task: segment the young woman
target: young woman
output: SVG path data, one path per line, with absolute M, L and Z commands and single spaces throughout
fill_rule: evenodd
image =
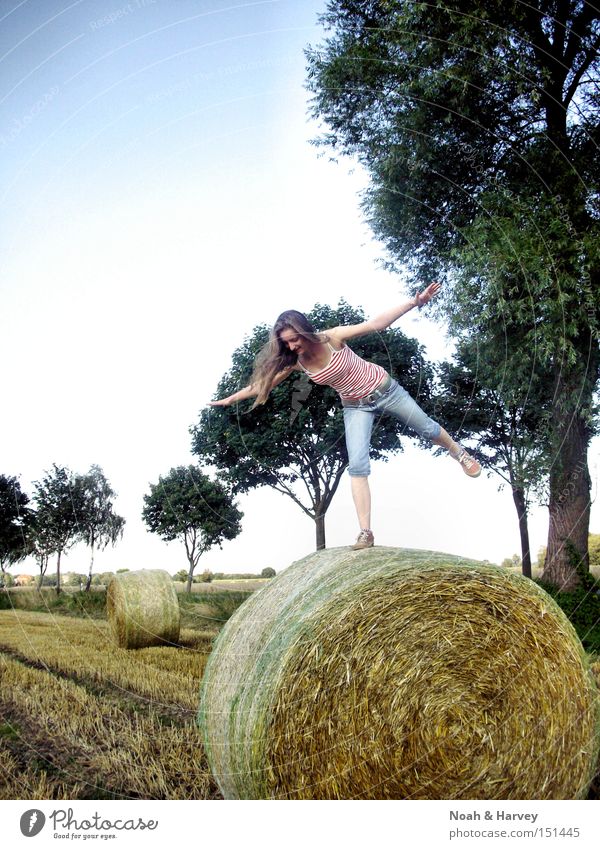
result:
M 347 346 L 347 340 L 363 335 L 384 330 L 414 307 L 423 307 L 438 293 L 441 284 L 433 283 L 413 299 L 360 324 L 336 327 L 323 332 L 316 332 L 303 314 L 293 310 L 281 313 L 272 330 L 269 341 L 257 358 L 250 385 L 226 398 L 212 402 L 211 406 L 225 406 L 256 396 L 253 407 L 265 403 L 271 390 L 296 370 L 304 371 L 313 382 L 333 387 L 340 395 L 342 401 L 352 494 L 358 518 L 360 533 L 353 549 L 373 547 L 374 537 L 371 528 L 371 501 L 368 477 L 370 473 L 369 452 L 371 433 L 375 415 L 382 412 L 395 416 L 423 437 L 447 449 L 469 477 L 478 477 L 481 471 L 480 465 L 436 422 L 429 418 L 406 391 L 380 366 L 362 359 Z

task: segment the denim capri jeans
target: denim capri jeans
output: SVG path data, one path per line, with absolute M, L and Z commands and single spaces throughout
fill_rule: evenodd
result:
M 441 431 L 441 426 L 429 417 L 424 412 L 404 388 L 392 378 L 390 387 L 382 393 L 374 393 L 361 401 L 359 406 L 343 406 L 346 443 L 349 459 L 348 473 L 352 476 L 368 476 L 370 472 L 369 452 L 372 429 L 376 414 L 383 413 L 394 416 L 415 431 L 422 437 L 431 440 L 437 438 Z

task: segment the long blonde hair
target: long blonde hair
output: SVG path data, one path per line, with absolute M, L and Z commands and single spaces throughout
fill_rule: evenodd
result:
M 269 340 L 257 355 L 251 380 L 251 384 L 258 390 L 256 399 L 251 409 L 266 402 L 272 388 L 274 378 L 279 373 L 295 365 L 298 360 L 298 354 L 290 350 L 280 339 L 280 333 L 286 329 L 290 329 L 311 342 L 321 344 L 328 340 L 327 334 L 317 334 L 304 314 L 294 310 L 289 310 L 282 313 L 277 319 L 270 333 Z

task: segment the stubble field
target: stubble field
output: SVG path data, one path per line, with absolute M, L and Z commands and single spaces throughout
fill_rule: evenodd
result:
M 105 619 L 86 619 L 22 610 L 0 610 L 0 799 L 219 799 L 218 789 L 209 772 L 196 724 L 200 681 L 215 633 L 183 628 L 178 646 L 166 646 L 130 651 L 114 648 Z

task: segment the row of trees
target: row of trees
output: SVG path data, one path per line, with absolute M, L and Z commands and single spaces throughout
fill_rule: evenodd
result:
M 84 589 L 89 590 L 92 582 L 95 552 L 115 544 L 123 534 L 125 519 L 115 512 L 113 504 L 115 494 L 101 468 L 94 464 L 86 474 L 75 474 L 65 467 L 54 464 L 41 480 L 34 482 L 33 500 L 21 488 L 19 479 L 0 474 L 0 574 L 2 587 L 7 584 L 7 570 L 30 555 L 35 557 L 40 571 L 38 586 L 49 583 L 46 574 L 51 556 L 56 556 L 56 576 L 51 583 L 61 592 L 61 563 L 63 555 L 76 543 L 82 542 L 90 548 L 90 562 Z M 241 531 L 242 514 L 233 503 L 231 491 L 217 481 L 213 481 L 196 466 L 174 468 L 155 485 L 151 485 L 150 492 L 144 499 L 143 518 L 149 530 L 168 542 L 179 538 L 184 543 L 189 567 L 185 574 L 189 592 L 195 569 L 202 554 L 212 547 L 237 536 Z
M 276 571 L 271 567 L 266 567 L 261 570 L 260 574 L 256 573 L 214 573 L 210 570 L 206 570 L 200 575 L 193 577 L 193 583 L 210 583 L 215 580 L 232 580 L 236 581 L 248 579 L 268 579 L 276 576 Z M 188 571 L 181 570 L 173 575 L 173 580 L 178 582 L 187 583 L 188 579 Z
M 442 367 L 437 385 L 417 343 L 394 331 L 361 340 L 356 352 L 388 367 L 420 402 L 462 439 L 470 437 L 480 460 L 510 485 L 519 520 L 524 572 L 531 574 L 527 521 L 527 506 L 534 497 L 548 504 L 549 524 L 544 580 L 562 589 L 578 584 L 578 569 L 589 567 L 588 542 L 591 482 L 586 454 L 598 421 L 596 392 L 600 370 L 600 191 L 597 152 L 600 139 L 600 11 L 586 0 L 535 0 L 495 4 L 480 0 L 415 3 L 408 0 L 330 0 L 322 19 L 328 37 L 306 53 L 313 115 L 326 128 L 317 145 L 361 163 L 371 179 L 362 204 L 374 233 L 385 245 L 388 267 L 411 274 L 415 287 L 439 278 L 447 295 L 436 308 L 457 342 L 456 358 Z M 265 484 L 293 500 L 316 524 L 317 547 L 325 547 L 325 516 L 347 464 L 335 393 L 314 388 L 300 377 L 278 386 L 268 404 L 250 413 L 241 408 L 205 410 L 192 430 L 193 449 L 201 464 L 217 469 L 224 494 L 201 496 L 204 507 L 189 524 L 183 504 L 176 506 L 171 523 L 152 502 L 170 503 L 168 478 L 178 478 L 181 487 L 199 471 L 194 467 L 173 471 L 152 490 L 143 512 L 149 528 L 165 538 L 184 538 L 191 575 L 205 547 L 240 533 L 231 498 Z M 256 351 L 266 339 L 267 328 L 259 328 L 234 355 L 232 368 L 219 384 L 218 394 L 229 394 L 247 381 Z M 384 458 L 400 449 L 398 424 L 384 419 L 374 435 L 372 457 Z M 357 311 L 343 304 L 336 310 L 318 305 L 310 316 L 318 328 L 358 320 Z M 48 550 L 62 553 L 60 523 L 52 529 L 53 543 L 38 548 L 40 563 Z M 213 515 L 213 526 L 202 538 L 197 529 Z M 190 488 L 201 493 L 207 484 L 199 478 Z
M 116 543 L 123 533 L 125 520 L 115 512 L 113 506 L 114 492 L 100 467 L 93 464 L 86 474 L 75 474 L 66 467 L 53 464 L 52 470 L 46 472 L 42 480 L 34 482 L 33 500 L 22 490 L 18 479 L 13 476 L 0 475 L 0 571 L 3 585 L 7 569 L 31 555 L 35 557 L 40 571 L 39 586 L 41 586 L 51 557 L 56 556 L 56 590 L 61 591 L 61 558 L 75 543 L 82 542 L 90 548 L 90 562 L 86 585 L 88 591 L 91 584 L 95 552 Z

